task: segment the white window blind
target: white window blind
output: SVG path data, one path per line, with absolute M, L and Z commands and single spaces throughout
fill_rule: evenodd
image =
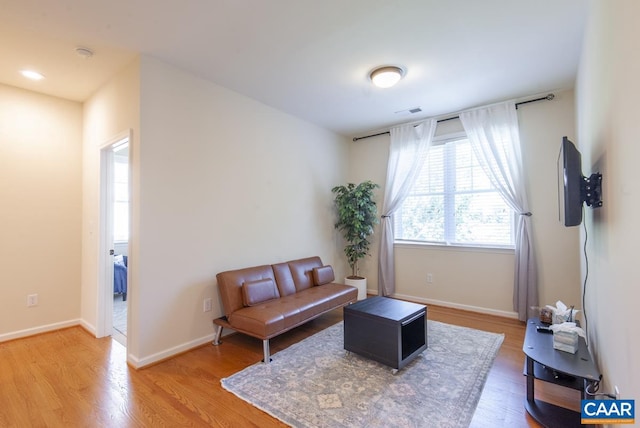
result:
M 400 209 L 394 215 L 395 239 L 443 244 L 506 247 L 513 247 L 513 213 L 500 194 L 493 186 L 476 159 L 469 141 L 465 138 L 434 145 L 430 148 L 426 162 L 416 183 Z

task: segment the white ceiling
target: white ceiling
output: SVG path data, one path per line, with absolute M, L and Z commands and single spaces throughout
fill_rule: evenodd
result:
M 581 49 L 586 7 L 585 0 L 177 0 L 0 0 L 0 79 L 3 83 L 77 101 L 84 101 L 112 75 L 134 59 L 138 53 L 150 55 L 281 110 L 349 137 L 397 124 L 448 113 L 501 100 L 573 87 Z M 404 79 L 392 89 L 373 88 L 367 74 L 378 65 L 400 65 L 408 70 Z M 25 80 L 18 72 L 23 68 L 35 68 L 47 77 L 38 83 Z M 96 52 L 91 59 L 83 59 L 75 53 L 76 46 L 87 46 Z M 394 113 L 420 106 L 423 112 L 411 115 Z

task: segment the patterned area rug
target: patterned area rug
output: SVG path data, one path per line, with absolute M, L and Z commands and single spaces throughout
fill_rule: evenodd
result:
M 253 405 L 294 427 L 465 427 L 470 424 L 487 376 L 503 340 L 502 335 L 432 321 L 428 321 L 428 349 L 394 375 L 389 367 L 343 350 L 343 326 L 342 322 L 324 330 L 273 355 L 273 361 L 269 364 L 257 363 L 221 381 L 224 388 Z

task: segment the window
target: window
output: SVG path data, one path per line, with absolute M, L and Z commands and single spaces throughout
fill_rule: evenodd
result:
M 113 206 L 114 224 L 114 241 L 119 242 L 124 242 L 128 241 L 129 233 L 129 205 L 128 182 L 128 165 L 127 158 L 116 155 L 114 165 L 114 202 Z
M 513 234 L 514 218 L 513 211 L 506 203 L 483 170 L 474 154 L 469 141 L 465 137 L 436 142 L 430 147 L 426 162 L 412 190 L 401 207 L 394 215 L 395 240 L 416 241 L 444 244 L 501 247 L 513 247 Z

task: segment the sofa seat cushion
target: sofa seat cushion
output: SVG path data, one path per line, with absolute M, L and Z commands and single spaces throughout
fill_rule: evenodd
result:
M 357 299 L 357 289 L 346 285 L 332 283 L 313 287 L 294 294 L 235 311 L 227 318 L 232 328 L 262 339 L 268 339 L 299 325 L 313 318 L 318 315 Z
M 297 306 L 292 302 L 286 302 L 281 298 L 253 306 L 241 309 L 236 311 L 228 317 L 229 323 L 236 329 L 262 339 L 270 338 L 293 327 L 301 322 L 300 312 Z
M 312 301 L 317 302 L 317 314 L 321 313 L 346 304 L 351 301 L 357 300 L 357 288 L 341 284 L 333 283 L 329 283 L 323 285 L 315 286 L 297 293 L 296 295 L 304 296 Z

